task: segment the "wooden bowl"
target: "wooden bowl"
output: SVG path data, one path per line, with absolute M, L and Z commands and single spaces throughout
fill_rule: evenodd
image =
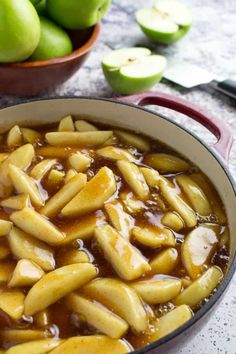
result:
M 53 59 L 40 61 L 28 61 L 10 64 L 0 64 L 0 95 L 26 96 L 35 96 L 47 93 L 57 88 L 71 77 L 81 66 L 87 57 L 91 49 L 97 40 L 100 32 L 100 24 L 96 24 L 95 26 L 82 31 L 70 31 L 68 32 L 72 41 L 74 50 L 71 54 Z

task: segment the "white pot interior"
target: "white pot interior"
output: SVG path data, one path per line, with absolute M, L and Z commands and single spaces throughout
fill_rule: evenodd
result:
M 225 206 L 229 222 L 231 237 L 231 249 L 230 260 L 232 263 L 236 248 L 236 238 L 233 236 L 236 229 L 236 216 L 235 218 L 236 202 L 235 193 L 232 185 L 227 175 L 221 165 L 216 158 L 203 144 L 190 134 L 169 121 L 159 117 L 153 113 L 141 110 L 134 107 L 103 100 L 78 98 L 66 99 L 61 99 L 36 101 L 18 105 L 4 109 L 0 111 L 0 132 L 7 131 L 12 125 L 17 124 L 24 126 L 32 126 L 55 122 L 60 120 L 63 116 L 68 115 L 88 117 L 91 121 L 104 123 L 125 128 L 145 134 L 153 138 L 165 143 L 197 165 L 212 181 L 219 193 Z

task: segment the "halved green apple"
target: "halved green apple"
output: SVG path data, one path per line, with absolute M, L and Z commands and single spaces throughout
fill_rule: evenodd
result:
M 189 30 L 191 26 L 192 22 L 192 16 L 190 10 L 183 4 L 177 0 L 157 0 L 152 8 L 143 8 L 136 12 L 136 19 L 142 30 L 149 38 L 156 42 L 167 44 L 174 43 L 185 35 Z
M 130 94 L 144 91 L 149 89 L 157 83 L 162 77 L 163 72 L 166 66 L 166 60 L 163 56 L 157 55 L 153 55 L 149 49 L 140 47 L 135 48 L 126 48 L 115 50 L 106 55 L 102 61 L 102 66 L 104 74 L 108 82 L 113 89 L 114 90 L 122 94 Z

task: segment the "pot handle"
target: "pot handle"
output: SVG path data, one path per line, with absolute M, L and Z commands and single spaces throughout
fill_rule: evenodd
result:
M 229 155 L 233 141 L 233 136 L 231 131 L 228 125 L 224 121 L 205 113 L 202 109 L 195 105 L 181 98 L 168 94 L 155 91 L 153 92 L 146 92 L 129 96 L 119 97 L 117 99 L 123 102 L 134 104 L 142 106 L 149 105 L 157 105 L 171 109 L 184 114 L 201 124 L 214 134 L 217 139 L 217 141 L 213 146 L 216 151 L 228 162 Z

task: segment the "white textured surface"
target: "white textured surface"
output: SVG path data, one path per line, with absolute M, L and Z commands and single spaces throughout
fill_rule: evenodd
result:
M 149 47 L 155 52 L 164 54 L 168 57 L 189 61 L 213 72 L 220 78 L 236 78 L 236 0 L 184 0 L 193 9 L 194 19 L 194 24 L 192 29 L 186 37 L 177 43 L 170 46 L 155 45 L 144 37 L 134 20 L 134 11 L 140 7 L 152 5 L 152 0 L 114 0 L 109 12 L 103 21 L 102 33 L 99 42 L 80 72 L 59 89 L 50 95 L 88 95 L 111 97 L 113 93 L 104 80 L 100 66 L 100 62 L 105 53 L 111 49 L 128 46 L 141 45 Z M 184 354 L 236 354 L 236 276 L 231 285 L 223 301 L 214 316 L 201 332 L 179 353 Z M 236 136 L 236 103 L 209 88 L 196 88 L 190 91 L 184 90 L 166 82 L 157 85 L 156 89 L 175 94 L 203 107 L 212 114 L 219 117 L 229 124 L 232 130 Z M 199 135 L 205 141 L 212 143 L 214 138 L 205 129 L 181 116 L 169 111 L 168 115 Z M 236 149 L 234 144 L 230 158 L 230 170 L 236 179 Z M 20 98 L 0 97 L 0 107 L 20 102 Z M 159 112 L 167 113 L 166 109 L 158 109 Z

